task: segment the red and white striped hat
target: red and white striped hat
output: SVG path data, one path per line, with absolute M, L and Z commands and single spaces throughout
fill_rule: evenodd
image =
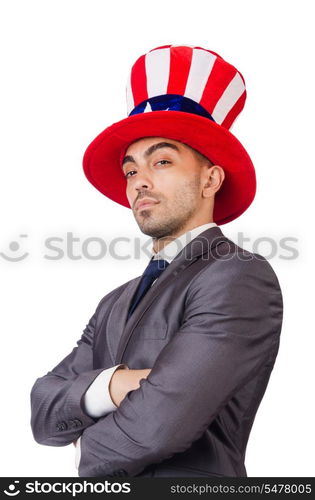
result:
M 254 199 L 256 188 L 255 170 L 251 160 L 245 149 L 229 129 L 245 105 L 246 92 L 244 79 L 237 69 L 214 52 L 200 47 L 168 45 L 152 50 L 138 59 L 133 66 L 127 88 L 128 117 L 110 126 L 97 136 L 87 149 L 83 159 L 83 167 L 88 180 L 101 192 L 112 200 L 130 208 L 126 193 L 126 180 L 120 167 L 127 147 L 138 139 L 146 137 L 162 137 L 179 141 L 192 147 L 225 170 L 225 179 L 220 189 L 216 194 L 213 218 L 218 225 L 229 222 L 242 214 L 249 206 Z

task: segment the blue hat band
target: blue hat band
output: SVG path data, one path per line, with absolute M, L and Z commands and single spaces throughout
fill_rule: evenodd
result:
M 211 121 L 215 121 L 210 113 L 204 108 L 199 104 L 191 99 L 181 95 L 173 94 L 166 94 L 168 95 L 163 95 L 152 97 L 144 101 L 139 104 L 130 112 L 129 116 L 143 113 L 153 111 L 169 110 L 170 111 L 180 111 L 194 114 L 210 119 Z

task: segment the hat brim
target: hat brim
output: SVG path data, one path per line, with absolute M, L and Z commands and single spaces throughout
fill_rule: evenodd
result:
M 130 116 L 112 125 L 99 134 L 88 147 L 84 155 L 83 162 L 84 173 L 93 186 L 110 199 L 126 207 L 131 208 L 126 195 L 126 181 L 121 166 L 121 160 L 128 146 L 137 140 L 147 137 L 161 137 L 179 141 L 192 147 L 208 158 L 215 164 L 219 165 L 225 170 L 225 179 L 220 189 L 215 196 L 213 220 L 219 225 L 227 223 L 235 219 L 243 213 L 253 201 L 256 190 L 256 179 L 254 166 L 248 154 L 242 145 L 230 131 L 207 118 L 180 111 L 154 111 Z

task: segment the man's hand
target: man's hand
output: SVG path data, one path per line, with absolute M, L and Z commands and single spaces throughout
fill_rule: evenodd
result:
M 151 371 L 151 369 L 144 369 L 134 370 L 130 369 L 126 370 L 121 369 L 117 369 L 112 376 L 109 386 L 109 390 L 111 398 L 114 404 L 118 407 L 127 394 L 127 393 L 140 387 L 140 380 L 147 377 Z M 76 448 L 78 439 L 72 442 Z
M 130 370 L 117 369 L 114 373 L 112 377 L 109 385 L 109 389 L 110 395 L 114 404 L 118 407 L 127 394 L 127 393 L 140 387 L 139 383 L 141 379 L 147 378 L 152 369 Z

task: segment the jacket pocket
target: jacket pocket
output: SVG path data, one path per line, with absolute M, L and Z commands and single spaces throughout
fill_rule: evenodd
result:
M 140 325 L 135 329 L 134 336 L 135 339 L 143 340 L 147 339 L 151 340 L 158 339 L 165 339 L 167 335 L 167 324 L 159 322 L 151 322 L 149 323 Z

